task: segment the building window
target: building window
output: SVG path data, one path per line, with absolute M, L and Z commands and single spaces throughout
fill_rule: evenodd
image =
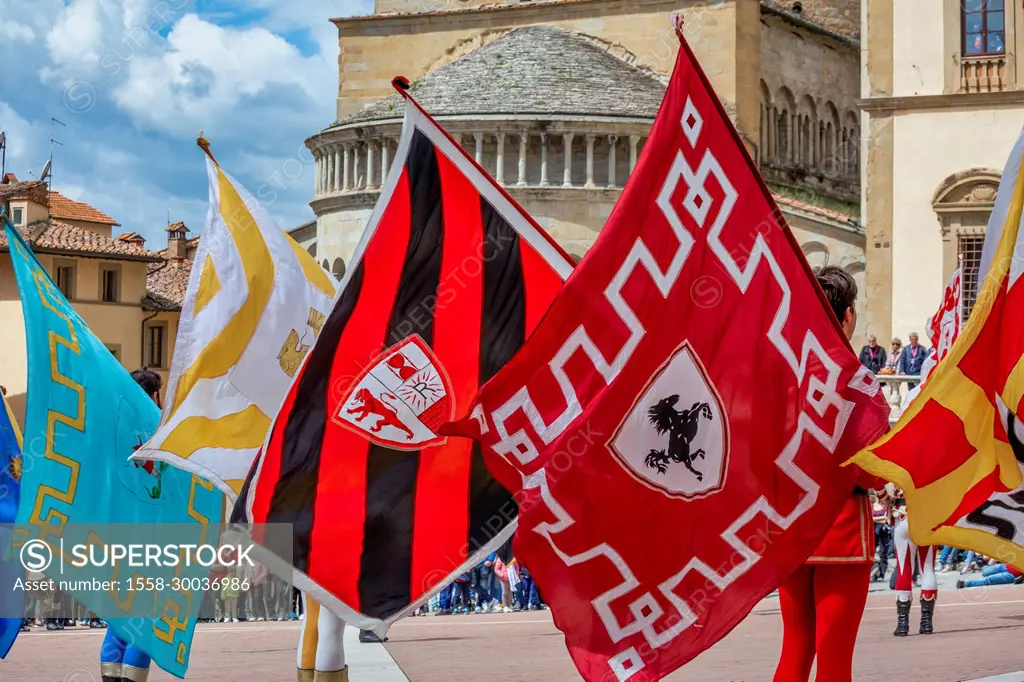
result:
M 120 362 L 121 358 L 121 349 L 120 345 L 105 344 L 105 346 L 114 358 Z
M 335 278 L 339 281 L 343 278 L 346 268 L 344 261 L 340 258 L 335 258 L 331 271 Z
M 76 269 L 73 262 L 63 261 L 55 261 L 54 267 L 55 281 L 57 287 L 69 301 L 75 299 L 75 289 Z
M 977 299 L 980 284 L 979 279 L 979 273 L 982 251 L 985 239 L 984 234 L 959 234 L 958 239 L 958 249 L 962 264 L 962 294 L 961 299 L 964 321 L 968 319 Z
M 15 226 L 19 226 L 22 224 L 23 216 L 23 208 L 12 208 L 12 221 Z
M 148 327 L 147 350 L 147 367 L 164 368 L 166 326 L 162 325 L 153 325 Z
M 116 266 L 103 266 L 101 269 L 101 302 L 115 303 L 120 301 L 120 269 Z
M 1005 23 L 1004 0 L 963 0 L 962 15 L 963 55 L 968 56 L 996 55 L 1005 53 Z

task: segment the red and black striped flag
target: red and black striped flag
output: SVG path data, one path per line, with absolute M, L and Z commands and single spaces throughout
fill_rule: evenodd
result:
M 407 95 L 405 121 L 394 164 L 331 312 L 294 383 L 239 498 L 251 523 L 293 523 L 292 563 L 294 584 L 356 627 L 382 629 L 506 542 L 514 530 L 517 508 L 511 494 L 491 477 L 477 443 L 435 435 L 440 424 L 463 417 L 477 389 L 507 363 L 542 317 L 572 269 L 572 262 L 554 241 Z

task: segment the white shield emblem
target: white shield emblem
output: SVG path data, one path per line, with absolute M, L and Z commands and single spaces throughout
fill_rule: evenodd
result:
M 669 496 L 685 498 L 701 497 L 717 492 L 723 487 L 729 452 L 729 433 L 728 420 L 721 400 L 701 362 L 687 341 L 676 352 L 649 380 L 647 386 L 613 436 L 608 444 L 624 468 L 640 482 Z
M 335 422 L 355 430 L 373 442 L 390 448 L 411 450 L 445 442 L 445 438 L 436 434 L 436 429 L 454 417 L 454 406 L 449 378 L 440 363 L 420 336 L 414 335 L 383 352 L 358 379 L 350 390 L 346 392 L 335 415 Z

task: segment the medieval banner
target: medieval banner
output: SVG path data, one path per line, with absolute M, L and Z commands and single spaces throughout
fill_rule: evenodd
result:
M 1020 230 L 1024 201 L 1024 173 L 1020 172 L 1024 149 L 1023 133 L 1007 160 L 987 230 L 978 281 L 983 283 L 967 322 L 947 353 L 906 408 L 893 431 L 852 458 L 857 465 L 898 485 L 905 492 L 911 536 L 917 545 L 948 545 L 980 552 L 1024 570 L 1024 489 L 1021 485 L 1024 459 L 1024 428 L 1018 418 L 1024 403 L 1024 284 L 1019 283 L 1024 266 L 1024 233 Z
M 135 454 L 136 459 L 163 461 L 210 479 L 232 500 L 236 497 L 302 360 L 315 342 L 335 294 L 335 280 L 304 250 L 280 229 L 260 203 L 208 155 L 210 208 L 184 299 L 160 426 L 150 441 Z M 200 146 L 208 151 L 208 143 L 200 138 Z
M 514 553 L 536 579 L 584 679 L 659 681 L 725 635 L 805 560 L 819 543 L 854 488 L 855 473 L 839 465 L 886 428 L 888 411 L 877 382 L 859 363 L 828 306 L 807 263 L 692 52 L 684 42 L 662 107 L 634 174 L 604 229 L 521 352 L 481 390 L 470 418 L 444 428 L 479 438 L 494 473 L 517 494 L 521 509 Z
M 410 97 L 406 99 L 404 127 L 391 171 L 317 344 L 305 359 L 236 507 L 236 519 L 294 524 L 294 584 L 350 624 L 379 632 L 507 541 L 514 528 L 517 509 L 511 494 L 492 478 L 479 447 L 469 440 L 444 438 L 436 432 L 441 424 L 465 416 L 473 394 L 513 356 L 539 321 L 572 269 L 571 260 Z M 267 565 L 289 579 L 293 568 L 268 560 Z

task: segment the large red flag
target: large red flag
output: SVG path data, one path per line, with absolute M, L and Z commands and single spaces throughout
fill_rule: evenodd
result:
M 678 668 L 726 634 L 814 550 L 854 488 L 856 470 L 839 464 L 887 428 L 888 408 L 873 377 L 860 366 L 814 280 L 814 276 L 690 49 L 685 44 L 641 162 L 596 244 L 578 266 L 521 352 L 481 390 L 469 419 L 446 427 L 482 440 L 490 467 L 505 485 L 518 492 L 521 519 L 514 554 L 534 575 L 580 671 L 587 680 L 657 680 Z

